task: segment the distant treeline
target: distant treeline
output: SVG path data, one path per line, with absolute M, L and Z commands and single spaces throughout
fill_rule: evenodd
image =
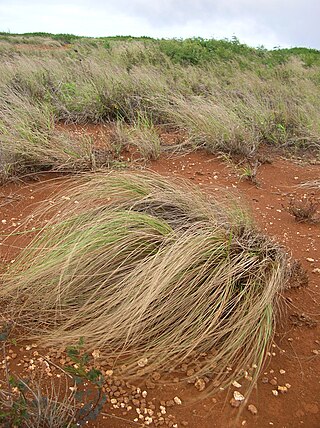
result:
M 55 34 L 43 32 L 25 33 L 20 34 L 16 33 L 0 32 L 0 40 L 4 40 L 13 43 L 38 43 L 44 39 L 50 39 L 65 45 L 69 44 L 80 43 L 94 45 L 101 45 L 108 49 L 113 42 L 132 42 L 140 41 L 158 46 L 161 52 L 165 54 L 175 63 L 189 65 L 201 65 L 216 60 L 220 60 L 227 61 L 235 59 L 247 69 L 248 62 L 256 63 L 257 62 L 272 66 L 286 63 L 293 56 L 298 57 L 307 66 L 320 65 L 320 51 L 316 49 L 312 49 L 304 47 L 282 48 L 267 49 L 263 46 L 256 47 L 252 47 L 240 42 L 238 38 L 234 37 L 231 40 L 227 39 L 207 39 L 199 37 L 184 39 L 156 39 L 146 36 L 137 37 L 131 36 L 119 36 L 95 37 L 80 36 L 72 34 Z

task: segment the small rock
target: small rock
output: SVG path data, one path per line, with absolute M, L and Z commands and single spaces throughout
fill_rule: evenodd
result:
M 272 394 L 275 396 L 279 396 L 277 395 L 279 394 L 277 390 L 272 390 Z
M 249 404 L 248 406 L 248 410 L 251 414 L 256 415 L 257 415 L 258 411 L 256 407 L 252 404 Z
M 161 404 L 159 407 L 161 414 L 166 414 L 166 410 L 165 406 L 161 406 Z
M 181 399 L 180 398 L 176 396 L 175 398 L 174 396 L 174 401 L 177 405 L 181 405 L 182 403 Z
M 285 386 L 278 386 L 278 391 L 282 393 L 286 393 L 288 390 L 289 389 Z
M 239 388 L 241 387 L 241 384 L 236 381 L 233 381 L 232 384 L 234 387 Z
M 244 401 L 245 397 L 238 391 L 234 391 L 233 394 L 234 399 L 238 401 Z
M 198 379 L 197 379 L 195 383 L 194 384 L 194 385 L 199 392 L 200 390 L 200 392 L 204 390 L 206 386 L 206 385 L 205 381 L 201 378 L 200 378 Z
M 265 384 L 269 382 L 269 379 L 267 377 L 263 377 L 262 379 L 262 383 L 264 383 Z
M 277 381 L 276 379 L 271 379 L 269 382 L 271 385 L 276 386 L 278 382 Z
M 284 374 L 287 372 L 285 370 L 281 369 L 279 371 L 280 374 Z
M 319 355 L 319 351 L 317 350 L 312 350 L 312 353 L 315 355 Z
M 308 258 L 310 257 L 306 258 L 307 261 L 311 263 L 315 261 L 313 258 Z
M 91 355 L 92 355 L 94 359 L 96 359 L 100 358 L 101 355 L 99 350 L 94 350 Z
M 317 273 L 320 274 L 320 268 L 316 268 L 312 270 L 313 273 Z
M 189 425 L 187 421 L 181 421 L 181 425 L 186 427 L 187 426 Z

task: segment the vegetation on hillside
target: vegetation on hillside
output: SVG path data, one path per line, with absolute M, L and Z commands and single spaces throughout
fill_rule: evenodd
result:
M 152 138 L 156 148 L 151 157 L 158 156 L 161 150 L 161 142 L 155 132 L 156 127 L 178 131 L 187 137 L 189 149 L 204 148 L 211 152 L 223 152 L 252 156 L 262 144 L 293 150 L 310 147 L 319 151 L 320 139 L 320 90 L 319 85 L 320 51 L 303 48 L 269 50 L 249 47 L 236 40 L 207 40 L 199 38 L 184 40 L 157 40 L 146 38 L 116 37 L 94 39 L 67 35 L 54 35 L 43 33 L 12 35 L 1 33 L 0 50 L 2 61 L 0 65 L 0 151 L 1 155 L 0 172 L 2 179 L 30 170 L 57 168 L 67 165 L 73 169 L 89 169 L 96 164 L 94 147 L 84 149 L 79 146 L 79 141 L 72 143 L 68 137 L 64 148 L 55 126 L 57 122 L 74 123 L 116 123 L 124 130 L 127 124 L 134 127 L 134 132 L 127 132 L 126 143 L 141 148 L 142 155 L 149 158 L 151 151 L 146 147 L 146 138 Z M 32 46 L 23 48 L 24 41 Z M 145 123 L 141 127 L 141 117 Z
M 31 215 L 38 228 L 25 221 L 8 237 L 2 236 L 5 245 L 16 235 L 31 242 L 0 276 L 0 299 L 3 317 L 17 332 L 17 340 L 26 339 L 71 350 L 70 367 L 76 383 L 68 396 L 41 390 L 38 383 L 26 383 L 7 376 L 6 388 L 0 388 L 0 422 L 22 426 L 41 425 L 49 419 L 51 426 L 72 426 L 75 420 L 85 423 L 99 413 L 106 399 L 101 371 L 86 366 L 88 354 L 83 359 L 77 345 L 112 358 L 124 377 L 142 376 L 160 370 L 171 372 L 190 359 L 196 367 L 187 378 L 193 382 L 208 380 L 207 392 L 225 388 L 237 379 L 246 378 L 249 392 L 254 386 L 272 340 L 282 292 L 290 275 L 290 258 L 283 248 L 257 230 L 245 212 L 229 196 L 223 200 L 210 199 L 190 184 L 171 182 L 154 174 L 136 174 L 104 171 L 63 182 L 64 192 Z M 320 51 L 302 48 L 268 50 L 246 46 L 237 40 L 156 40 L 148 38 L 118 37 L 89 38 L 66 34 L 37 33 L 17 35 L 0 32 L 0 182 L 34 171 L 89 171 L 108 166 L 126 148 L 137 150 L 144 159 L 157 159 L 164 148 L 163 131 L 173 131 L 185 140 L 178 146 L 182 150 L 204 149 L 210 152 L 244 156 L 252 167 L 242 168 L 243 176 L 254 182 L 258 165 L 256 154 L 262 145 L 294 152 L 311 149 L 320 154 Z M 110 134 L 97 146 L 92 138 L 67 132 L 67 124 L 102 124 L 110 124 Z M 98 399 L 78 402 L 75 392 L 79 379 L 92 382 L 98 391 Z M 5 362 L 7 337 L 0 332 Z M 319 188 L 318 181 L 304 184 Z M 177 149 L 167 144 L 166 150 Z

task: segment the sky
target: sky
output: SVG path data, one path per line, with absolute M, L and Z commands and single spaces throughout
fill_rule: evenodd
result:
M 14 33 L 32 32 L 71 33 L 78 35 L 98 37 L 118 35 L 147 36 L 159 38 L 178 38 L 199 37 L 220 39 L 236 37 L 242 42 L 252 46 L 264 46 L 268 48 L 279 46 L 283 47 L 302 46 L 320 49 L 320 0 L 77 0 L 40 0 L 0 0 L 0 31 L 8 31 Z

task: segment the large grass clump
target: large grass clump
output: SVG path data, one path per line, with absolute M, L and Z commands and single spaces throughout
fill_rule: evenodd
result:
M 78 171 L 91 170 L 98 166 L 104 166 L 103 162 L 96 158 L 96 149 L 91 138 L 85 135 L 76 137 L 65 131 L 59 130 L 55 124 L 55 117 L 48 104 L 34 103 L 14 91 L 7 91 L 5 95 L 0 101 L 0 183 L 6 181 L 14 176 L 27 174 L 39 171 Z M 105 146 L 101 150 L 107 158 L 109 148 Z
M 156 369 L 171 370 L 190 358 L 199 362 L 194 377 L 209 373 L 223 385 L 231 377 L 226 367 L 231 367 L 233 379 L 249 367 L 260 367 L 273 334 L 280 293 L 286 283 L 288 260 L 286 253 L 271 240 L 258 232 L 243 211 L 232 204 L 206 197 L 196 188 L 186 184 L 171 182 L 154 174 L 113 173 L 85 176 L 56 198 L 55 215 L 38 234 L 3 277 L 0 292 L 2 302 L 9 302 L 15 319 L 29 339 L 40 339 L 42 344 L 63 345 L 76 344 L 82 337 L 88 350 L 99 349 L 126 366 L 128 374 L 135 374 L 142 367 L 146 373 Z M 43 215 L 46 220 L 50 216 L 47 210 Z

